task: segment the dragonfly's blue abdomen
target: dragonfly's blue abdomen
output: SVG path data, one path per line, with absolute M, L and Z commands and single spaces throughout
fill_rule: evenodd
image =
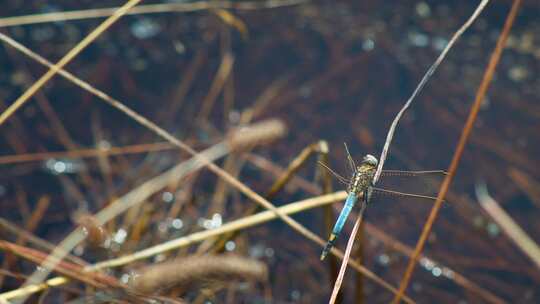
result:
M 358 197 L 353 193 L 349 193 L 345 202 L 345 204 L 334 226 L 333 231 L 334 235 L 339 235 L 344 226 L 347 219 L 352 209 L 355 205 L 358 199 Z

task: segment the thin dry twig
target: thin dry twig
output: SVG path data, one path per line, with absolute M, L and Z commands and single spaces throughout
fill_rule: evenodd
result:
M 247 1 L 238 2 L 228 1 L 201 1 L 186 3 L 167 3 L 140 5 L 130 10 L 126 15 L 166 13 L 179 12 L 188 12 L 213 9 L 227 9 L 248 10 L 267 9 L 297 5 L 308 2 L 310 0 L 271 0 L 267 1 L 255 1 L 251 2 Z M 22 25 L 74 20 L 78 20 L 107 17 L 113 14 L 120 7 L 105 8 L 71 11 L 55 12 L 49 13 L 0 18 L 0 27 L 6 27 Z
M 0 165 L 19 163 L 24 162 L 41 161 L 53 158 L 84 158 L 119 155 L 134 154 L 161 151 L 174 149 L 178 149 L 169 143 L 165 142 L 161 142 L 159 143 L 155 143 L 141 144 L 119 147 L 102 148 L 82 149 L 64 151 L 44 152 L 9 155 L 0 156 Z
M 0 126 L 23 105 L 30 99 L 35 92 L 45 85 L 45 83 L 51 79 L 61 69 L 66 65 L 91 43 L 128 11 L 142 0 L 129 0 L 89 34 L 82 40 L 61 59 L 55 64 L 39 79 L 31 86 L 13 103 L 2 113 L 0 115 Z
M 376 184 L 382 172 L 383 166 L 396 128 L 399 121 L 404 113 L 409 107 L 414 99 L 419 93 L 444 59 L 449 51 L 455 43 L 470 26 L 473 23 L 489 2 L 489 0 L 482 0 L 471 16 L 469 18 L 454 34 L 448 43 L 434 63 L 430 67 L 421 80 L 405 104 L 400 110 L 394 119 L 389 129 L 381 155 L 379 159 L 379 163 L 373 180 L 373 184 Z
M 225 171 L 202 156 L 190 147 L 156 124 L 103 92 L 96 89 L 90 85 L 64 70 L 59 70 L 60 74 L 84 89 L 95 95 L 110 105 L 119 110 L 134 120 L 186 152 L 192 155 L 225 181 L 251 199 L 255 202 L 277 214 L 283 221 L 305 237 L 321 246 L 327 244 L 324 240 L 288 216 L 281 213 L 275 206 Z M 15 47 L 28 56 L 47 66 L 52 66 L 50 62 L 8 37 L 0 33 L 0 39 Z M 349 262 L 360 271 L 368 278 L 372 280 L 386 289 L 394 293 L 395 289 L 389 284 L 370 271 L 353 261 Z M 82 239 L 74 238 L 65 242 L 73 243 L 80 242 Z M 341 258 L 341 253 L 334 249 L 331 253 Z M 410 303 L 413 300 L 406 298 Z M 47 272 L 43 270 L 43 275 Z
M 429 68 L 412 94 L 404 105 L 400 110 L 394 119 L 388 131 L 384 146 L 381 154 L 376 172 L 373 178 L 372 184 L 375 185 L 380 177 L 389 148 L 398 123 L 402 116 L 422 89 L 444 59 L 449 51 L 455 43 L 477 18 L 489 1 L 490 0 L 483 0 L 469 18 L 454 34 L 446 46 L 433 64 Z M 340 277 L 342 278 L 346 269 L 346 259 L 350 258 L 346 256 L 346 258 L 343 262 L 331 296 L 330 303 L 334 303 L 341 286 L 341 281 L 338 281 Z M 357 231 L 353 230 L 348 241 L 351 243 L 351 248 L 355 240 Z M 361 220 L 358 218 L 357 223 Z
M 538 268 L 540 268 L 540 248 L 533 239 L 529 237 L 527 233 L 509 216 L 489 194 L 487 190 L 487 186 L 483 183 L 481 184 L 477 184 L 475 188 L 477 198 L 481 206 L 502 229 L 507 235 L 516 245 L 519 248 L 535 263 Z
M 395 304 L 399 303 L 400 299 L 408 285 L 418 258 L 431 231 L 432 227 L 448 191 L 451 182 L 455 174 L 467 141 L 470 135 L 482 103 L 492 79 L 496 67 L 499 61 L 511 28 L 518 12 L 522 0 L 515 0 L 512 6 L 489 62 L 478 90 L 473 104 L 457 145 L 448 170 L 448 173 L 443 181 L 435 203 L 431 210 L 415 249 L 410 259 L 405 273 L 401 281 L 399 292 L 391 302 Z
M 500 304 L 505 303 L 505 301 L 468 279 L 463 275 L 446 265 L 425 255 L 421 255 L 419 262 L 424 259 L 433 265 L 437 265 L 442 269 L 443 275 L 448 274 L 447 278 L 453 281 L 458 285 L 482 298 L 488 302 Z M 400 242 L 391 236 L 371 224 L 367 221 L 364 221 L 365 227 L 367 233 L 390 248 L 392 248 L 409 258 L 413 252 L 412 248 Z M 280 176 L 285 170 L 272 162 L 262 157 L 254 155 L 250 155 L 245 157 L 253 164 L 269 172 L 276 176 Z M 318 186 L 298 176 L 292 179 L 291 181 L 307 192 L 314 195 L 320 193 Z M 333 206 L 336 211 L 339 212 L 338 206 Z
M 140 260 L 148 258 L 172 250 L 184 247 L 217 236 L 243 229 L 267 222 L 276 219 L 277 215 L 271 211 L 264 211 L 257 214 L 239 219 L 225 224 L 218 228 L 214 229 L 201 231 L 151 247 L 145 249 L 134 253 L 109 260 L 97 263 L 85 269 L 85 271 L 93 271 L 113 267 L 118 267 Z M 280 211 L 286 214 L 293 214 L 342 200 L 347 196 L 344 191 L 334 193 L 312 198 L 296 202 L 280 207 Z M 31 294 L 45 289 L 49 286 L 58 286 L 68 282 L 67 278 L 58 277 L 48 280 L 45 284 L 28 286 L 0 294 L 0 300 L 9 300 L 14 299 L 26 294 Z
M 143 202 L 158 191 L 166 187 L 171 181 L 179 179 L 201 168 L 205 164 L 200 160 L 213 161 L 229 153 L 230 149 L 237 147 L 230 144 L 232 142 L 238 145 L 247 145 L 247 140 L 265 141 L 253 136 L 246 136 L 243 140 L 237 139 L 233 142 L 229 138 L 237 138 L 238 136 L 231 135 L 223 142 L 215 145 L 188 160 L 181 163 L 162 174 L 153 178 L 114 201 L 95 215 L 96 223 L 102 225 L 129 209 Z M 42 266 L 51 269 L 70 251 L 83 240 L 86 238 L 84 227 L 80 227 L 71 233 L 61 242 L 44 262 Z M 283 126 L 278 123 L 272 122 L 273 128 L 265 128 L 264 132 L 258 132 L 259 136 L 276 136 L 284 133 L 270 130 L 277 128 L 283 131 Z M 48 271 L 39 271 L 40 277 Z M 251 131 L 241 131 L 236 132 L 248 133 Z M 253 128 L 258 131 L 258 126 Z M 43 278 L 37 281 L 41 282 Z M 269 125 L 262 123 L 266 126 Z M 248 127 L 243 129 L 249 129 Z
M 342 284 L 346 269 L 354 243 L 354 237 L 357 233 L 359 229 L 363 216 L 365 210 L 366 204 L 364 203 L 358 216 L 356 220 L 351 234 L 348 241 L 343 261 L 337 278 L 336 279 L 330 300 L 329 299 L 329 304 L 334 304 L 338 296 L 340 288 Z

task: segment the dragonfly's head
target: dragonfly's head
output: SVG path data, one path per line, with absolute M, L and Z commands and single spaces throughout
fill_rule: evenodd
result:
M 362 161 L 362 164 L 366 164 L 375 167 L 378 165 L 378 161 L 377 158 L 370 154 L 366 154 L 368 155 L 365 155 Z

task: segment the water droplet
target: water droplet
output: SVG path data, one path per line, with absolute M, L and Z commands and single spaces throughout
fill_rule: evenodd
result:
M 428 4 L 424 2 L 421 2 L 417 3 L 415 8 L 418 15 L 423 18 L 429 17 L 431 13 L 431 10 Z
M 114 242 L 119 243 L 117 244 L 122 244 L 125 240 L 127 236 L 127 232 L 125 229 L 121 228 L 115 233 L 115 234 L 113 237 Z
M 58 174 L 64 173 L 66 171 L 66 167 L 67 167 L 65 163 L 61 161 L 58 161 L 54 163 L 53 167 L 54 171 Z
M 264 251 L 265 256 L 269 258 L 273 257 L 275 253 L 273 248 L 268 247 L 268 249 L 267 247 Z
M 181 229 L 183 226 L 183 221 L 180 219 L 177 218 L 172 220 L 171 225 L 174 229 Z
M 447 46 L 448 42 L 449 41 L 445 38 L 441 37 L 435 37 L 432 42 L 432 46 L 435 50 L 440 51 L 441 51 Z
M 130 275 L 126 273 L 124 274 L 122 274 L 120 280 L 122 283 L 127 284 L 130 280 Z
M 236 247 L 236 245 L 234 241 L 227 241 L 225 245 L 225 249 L 228 251 L 233 251 Z
M 363 41 L 362 45 L 362 49 L 366 51 L 370 51 L 374 49 L 375 45 L 375 42 L 371 39 L 367 39 Z
M 291 293 L 291 298 L 293 301 L 297 301 L 300 300 L 301 296 L 301 295 L 300 291 L 296 290 L 293 290 Z
M 437 267 L 434 267 L 432 271 L 433 276 L 438 277 L 442 274 L 442 272 L 441 268 Z
M 500 233 L 500 229 L 498 225 L 492 222 L 491 222 L 487 224 L 486 229 L 488 233 L 491 237 L 497 237 Z
M 174 198 L 174 195 L 170 192 L 164 192 L 162 195 L 162 200 L 167 203 L 169 203 L 173 202 Z
M 512 80 L 516 82 L 519 82 L 524 80 L 528 77 L 529 73 L 529 71 L 523 66 L 514 66 L 509 70 L 508 75 L 508 77 Z
M 184 54 L 186 50 L 186 48 L 184 44 L 180 41 L 179 40 L 175 40 L 173 43 L 174 48 L 177 53 L 180 54 Z
M 386 254 L 382 254 L 377 257 L 377 259 L 378 263 L 384 266 L 388 265 L 390 261 L 390 257 Z
M 147 18 L 140 18 L 142 19 L 138 20 L 132 24 L 131 29 L 132 34 L 136 37 L 140 39 L 147 39 L 152 37 L 159 33 L 161 29 L 160 25 L 151 19 Z
M 426 270 L 430 271 L 435 267 L 435 263 L 431 260 L 427 258 L 424 257 L 420 259 L 420 263 Z
M 429 37 L 426 35 L 422 33 L 416 32 L 411 32 L 408 34 L 408 38 L 412 45 L 413 45 L 417 47 L 426 47 L 429 43 Z

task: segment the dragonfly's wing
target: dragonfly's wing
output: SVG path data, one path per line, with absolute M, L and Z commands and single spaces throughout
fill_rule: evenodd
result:
M 437 196 L 440 185 L 446 174 L 446 172 L 442 170 L 422 171 L 411 171 L 389 170 L 383 170 L 381 176 L 381 177 L 376 185 L 379 188 L 394 191 L 401 192 L 423 196 Z
M 417 171 L 413 171 L 393 170 L 383 170 L 381 174 L 381 176 L 400 176 L 419 177 L 423 177 L 421 176 L 427 177 L 428 175 L 437 176 L 443 175 L 443 176 L 447 174 L 447 172 L 443 170 L 439 170 Z
M 378 197 L 382 198 L 387 197 L 391 197 L 398 198 L 405 197 L 412 200 L 413 199 L 429 201 L 435 201 L 436 197 L 435 196 L 431 196 L 421 195 L 390 190 L 373 187 L 372 190 L 371 197 L 374 197 L 375 200 Z

